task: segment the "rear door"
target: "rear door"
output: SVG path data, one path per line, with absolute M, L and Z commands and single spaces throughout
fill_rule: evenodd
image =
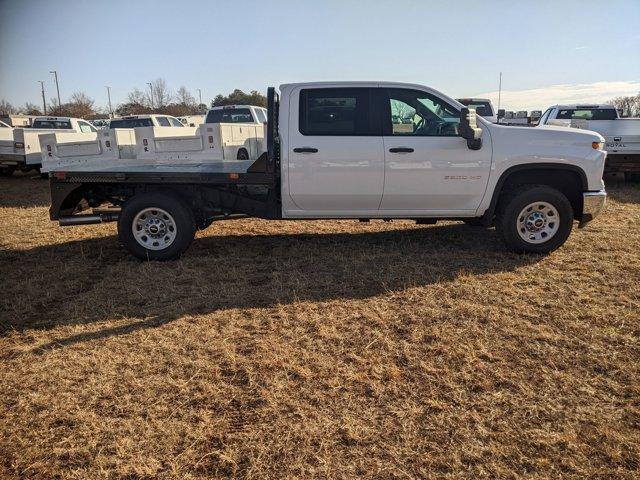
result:
M 315 88 L 297 87 L 290 95 L 289 121 L 288 182 L 289 194 L 295 206 L 307 216 L 311 214 L 321 216 L 340 216 L 377 211 L 381 201 L 384 181 L 384 155 L 379 116 L 374 113 L 373 89 L 366 87 L 339 87 Z
M 426 91 L 402 88 L 385 88 L 384 103 L 381 107 L 383 118 L 385 161 L 385 176 L 384 193 L 379 213 L 399 214 L 394 212 L 413 212 L 417 215 L 465 215 L 475 211 L 479 205 L 486 188 L 492 159 L 492 145 L 488 131 L 483 132 L 483 147 L 479 150 L 470 150 L 465 140 L 458 135 L 459 111 L 444 99 Z

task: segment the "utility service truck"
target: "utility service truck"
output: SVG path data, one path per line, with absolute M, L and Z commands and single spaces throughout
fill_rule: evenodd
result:
M 539 126 L 551 125 L 595 131 L 605 138 L 605 149 L 608 153 L 604 172 L 611 173 L 621 172 L 631 177 L 637 178 L 640 173 L 640 118 L 620 118 L 617 109 L 612 105 L 577 105 L 559 105 L 553 106 L 546 110 L 540 119 Z
M 78 118 L 60 117 L 35 117 L 31 128 L 13 128 L 13 144 L 10 152 L 3 153 L 0 162 L 0 169 L 6 174 L 11 174 L 16 170 L 28 171 L 41 169 L 42 156 L 39 136 L 45 133 L 54 132 L 64 135 L 78 133 L 94 133 L 98 130 L 87 121 Z M 0 143 L 3 152 L 6 147 L 6 142 Z
M 177 258 L 188 248 L 197 229 L 203 229 L 215 221 L 241 216 L 252 216 L 267 219 L 408 219 L 427 224 L 442 219 L 466 221 L 487 226 L 494 224 L 509 249 L 519 252 L 549 253 L 564 244 L 577 220 L 581 228 L 599 214 L 607 199 L 602 178 L 605 156 L 602 137 L 594 132 L 554 127 L 506 127 L 489 122 L 442 93 L 421 85 L 375 82 L 324 82 L 281 85 L 279 91 L 268 88 L 267 152 L 255 160 L 198 164 L 160 163 L 138 166 L 111 165 L 99 171 L 86 171 L 82 165 L 56 169 L 50 173 L 51 202 L 50 217 L 63 226 L 117 221 L 120 242 L 134 255 L 142 259 L 165 260 Z M 411 128 L 393 121 L 399 118 L 412 118 Z
M 41 136 L 43 173 L 65 167 L 83 165 L 84 170 L 99 170 L 112 166 L 108 163 L 116 161 L 117 166 L 139 166 L 157 163 L 177 162 L 182 164 L 241 160 L 256 160 L 266 149 L 265 131 L 266 109 L 254 106 L 233 105 L 213 108 L 208 112 L 205 123 L 195 127 L 186 127 L 180 123 L 180 129 L 155 124 L 159 116 L 138 116 L 112 120 L 109 130 L 104 130 L 96 135 L 59 136 L 52 134 Z

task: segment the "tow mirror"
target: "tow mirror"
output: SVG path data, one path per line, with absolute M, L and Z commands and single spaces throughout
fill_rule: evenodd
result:
M 474 150 L 479 150 L 482 145 L 482 138 L 481 140 L 482 129 L 477 127 L 477 116 L 475 111 L 465 107 L 461 109 L 460 115 L 459 134 L 461 137 L 466 139 L 468 148 Z
M 497 118 L 500 119 L 504 117 L 505 115 L 505 109 L 499 109 L 497 114 Z

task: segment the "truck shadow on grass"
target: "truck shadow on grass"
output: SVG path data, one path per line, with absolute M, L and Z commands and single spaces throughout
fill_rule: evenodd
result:
M 513 270 L 540 261 L 541 256 L 506 253 L 495 231 L 468 227 L 462 223 L 437 226 L 368 232 L 340 233 L 209 236 L 197 239 L 181 260 L 170 262 L 140 262 L 131 258 L 113 236 L 42 247 L 23 252 L 0 252 L 0 259 L 6 273 L 0 283 L 5 294 L 1 302 L 4 320 L 0 324 L 2 331 L 41 329 L 118 320 L 118 325 L 56 339 L 40 347 L 40 351 L 160 326 L 185 316 L 206 314 L 227 309 L 269 308 L 301 301 L 321 302 L 342 299 L 362 299 L 417 286 L 421 287 L 451 281 L 464 274 L 480 275 Z
M 49 206 L 50 200 L 48 185 L 48 181 L 40 177 L 37 173 L 31 172 L 24 173 L 20 172 L 16 172 L 11 177 L 0 177 L 0 207 L 15 208 L 25 208 Z

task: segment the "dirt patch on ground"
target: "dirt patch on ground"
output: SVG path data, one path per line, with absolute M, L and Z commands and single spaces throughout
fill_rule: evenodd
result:
M 182 260 L 160 264 L 135 261 L 117 242 L 114 224 L 64 229 L 49 221 L 47 181 L 25 176 L 0 180 L 0 478 L 354 478 L 637 478 L 640 454 L 640 190 L 632 186 L 613 187 L 606 213 L 585 230 L 575 230 L 564 248 L 549 256 L 522 256 L 505 253 L 495 232 L 451 222 L 421 227 L 409 222 L 273 222 L 240 219 L 214 225 L 200 234 Z

